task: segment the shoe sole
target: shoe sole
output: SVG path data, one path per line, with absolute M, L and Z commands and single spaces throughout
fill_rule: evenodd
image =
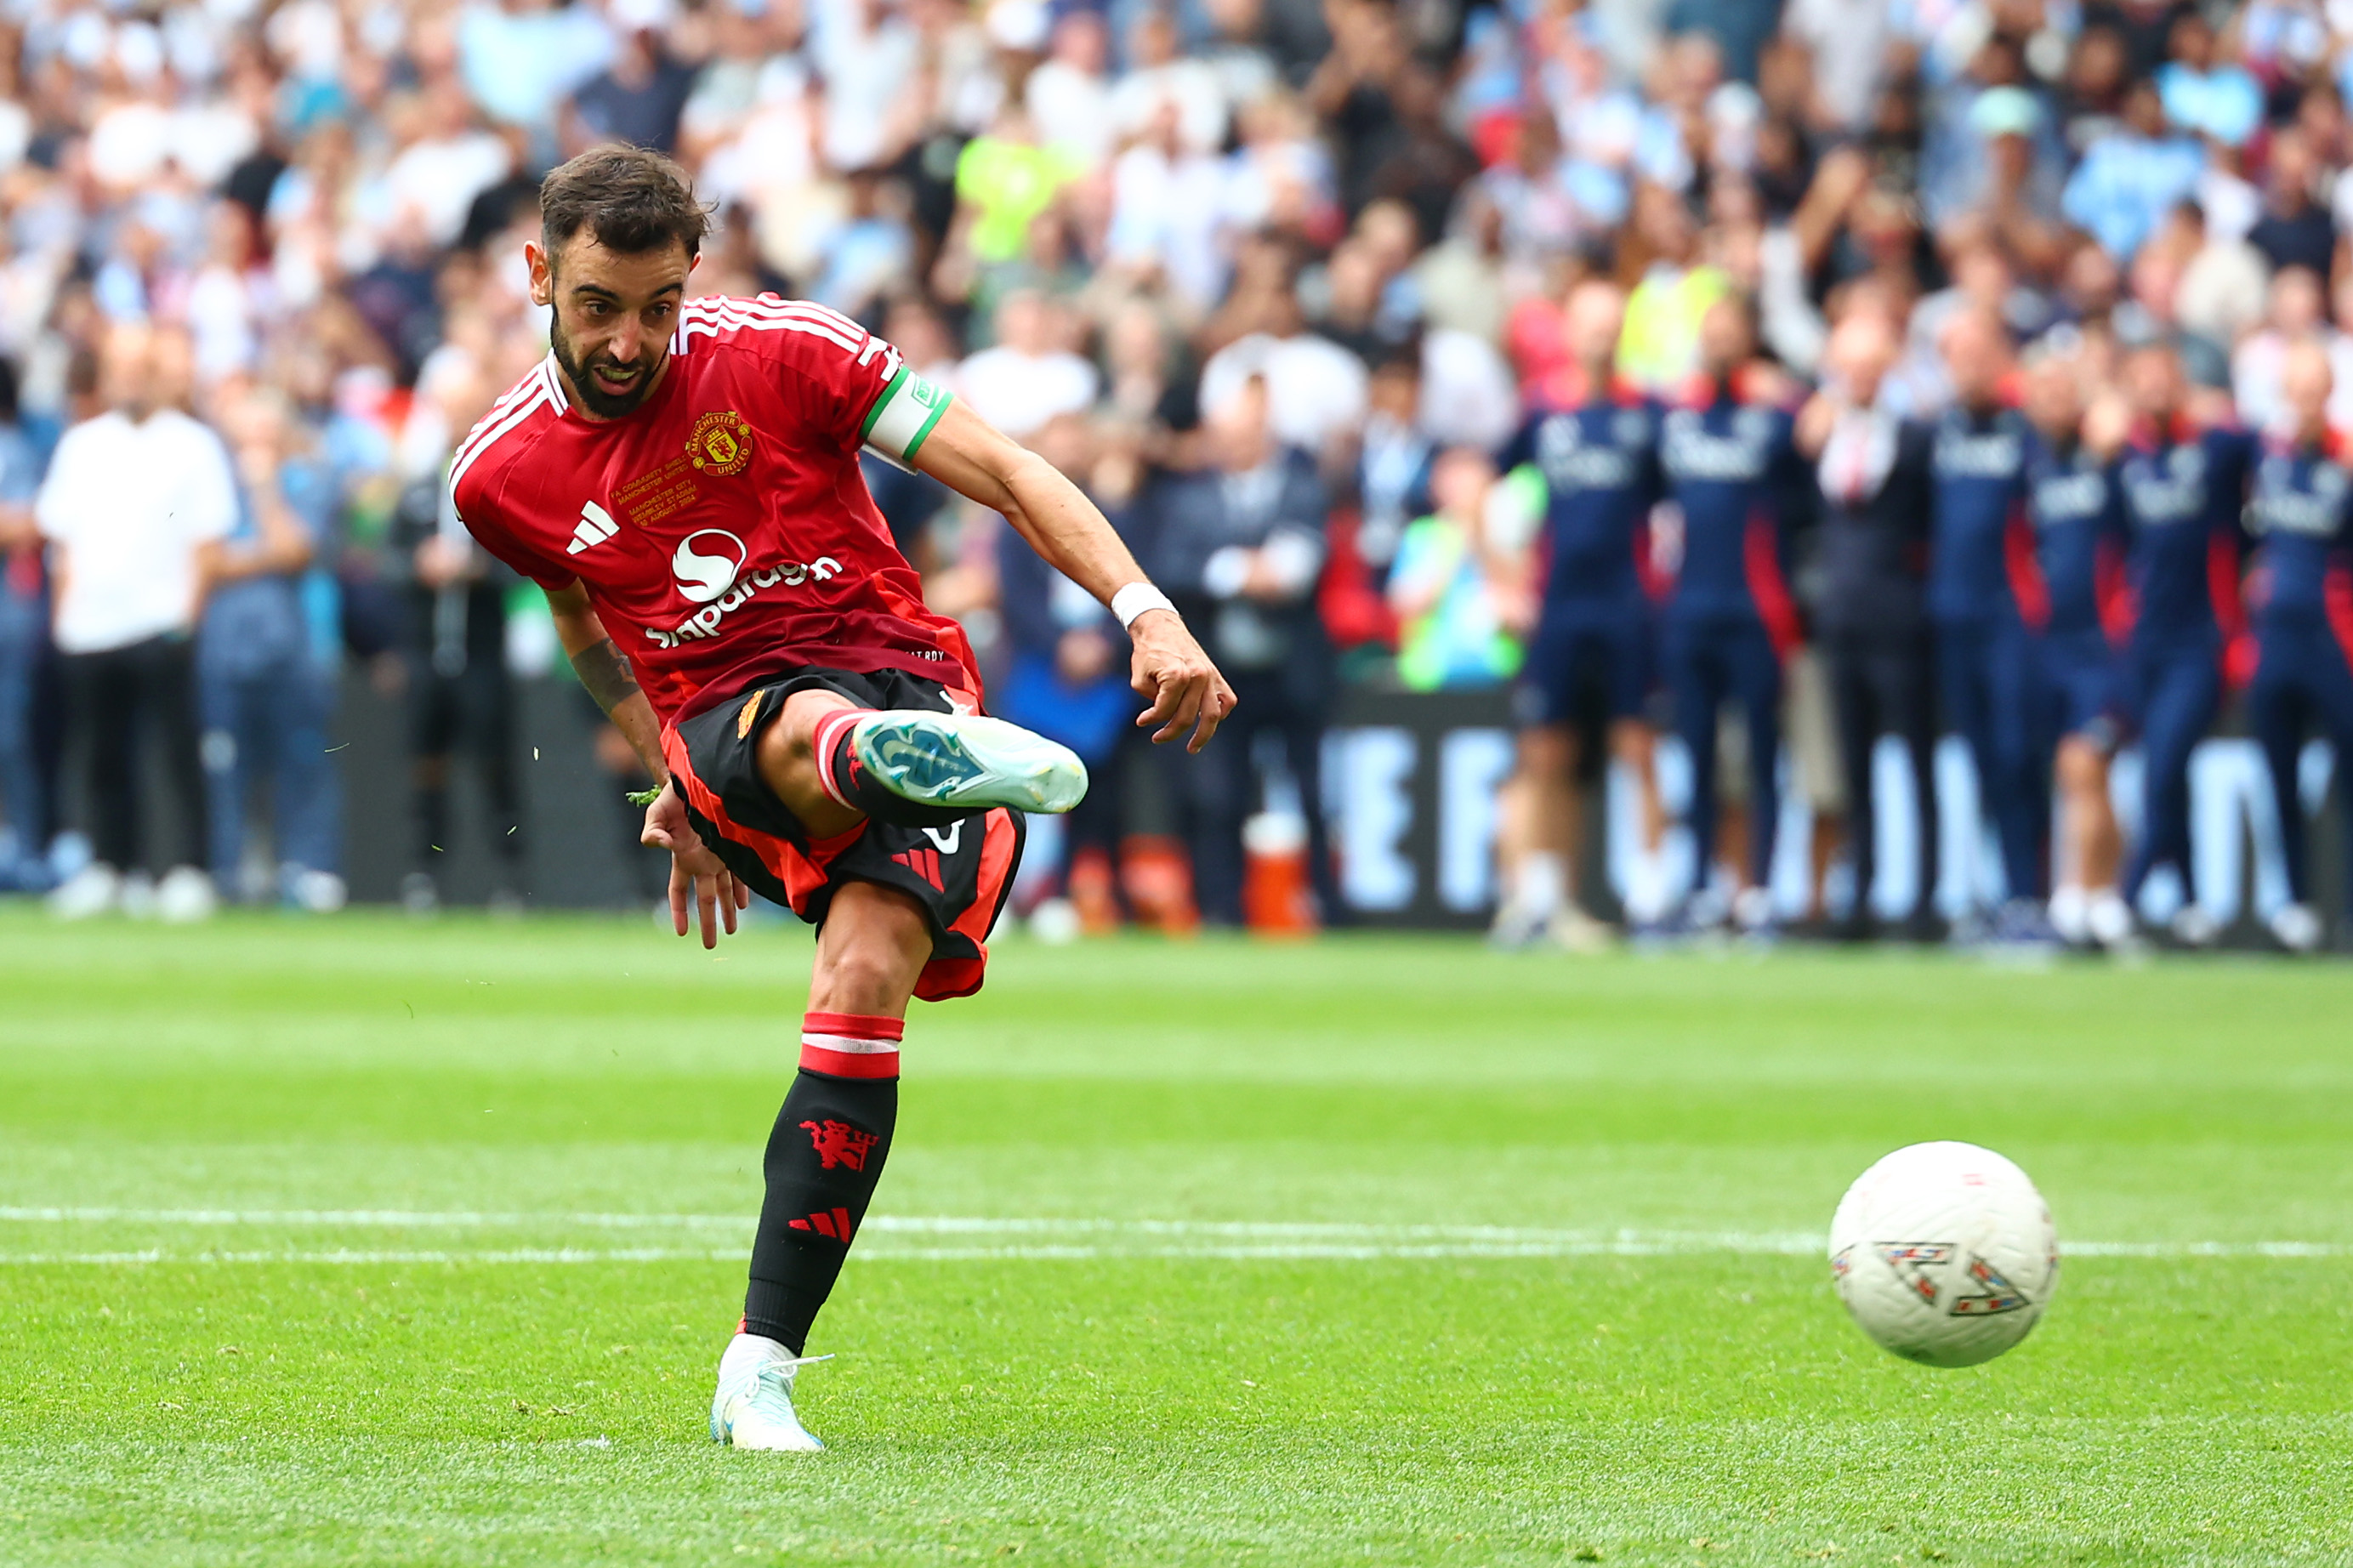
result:
M 891 792 L 914 803 L 943 807 L 981 809 L 1002 807 L 1049 814 L 1067 813 L 1083 799 L 1089 784 L 1085 764 L 1070 749 L 1003 721 L 982 717 L 911 711 L 892 713 L 859 728 L 852 744 L 858 762 Z
M 807 1444 L 747 1445 L 735 1441 L 733 1425 L 723 1416 L 723 1411 L 733 1397 L 723 1390 L 713 1400 L 709 1415 L 709 1436 L 713 1444 L 750 1452 L 785 1452 L 818 1453 L 826 1451 L 824 1444 L 803 1426 L 797 1428 Z
M 715 1409 L 710 1419 L 710 1439 L 714 1444 L 750 1452 L 786 1452 L 817 1453 L 827 1451 L 822 1442 L 804 1430 L 809 1440 L 810 1447 L 788 1445 L 765 1446 L 740 1444 L 734 1441 L 732 1429 L 723 1425 Z

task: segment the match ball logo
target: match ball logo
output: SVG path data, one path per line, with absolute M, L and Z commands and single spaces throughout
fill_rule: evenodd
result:
M 686 454 L 696 470 L 713 477 L 733 476 L 748 465 L 751 453 L 752 428 L 735 410 L 723 410 L 706 414 L 699 417 L 686 444 Z

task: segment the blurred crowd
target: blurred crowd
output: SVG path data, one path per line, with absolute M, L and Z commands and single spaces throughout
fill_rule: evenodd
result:
M 1341 918 L 1324 826 L 1321 739 L 1344 687 L 1518 688 L 1529 734 L 1504 803 L 1503 931 L 1581 933 L 1574 795 L 1607 760 L 1635 778 L 1645 855 L 1663 830 L 1654 738 L 1683 742 L 1697 864 L 1679 889 L 1654 864 L 1626 889 L 1629 919 L 1661 929 L 1775 921 L 1751 905 L 1782 762 L 1869 889 L 1867 773 L 1838 749 L 1960 733 L 2012 826 L 2071 777 L 2061 724 L 2001 726 L 2002 690 L 1960 679 L 1963 616 L 1921 602 L 1877 677 L 1832 658 L 1832 628 L 1880 636 L 1840 605 L 1840 530 L 1864 498 L 1810 465 L 1852 450 L 1858 409 L 1898 435 L 2017 405 L 2021 367 L 2063 364 L 2049 434 L 2129 386 L 2128 358 L 2156 344 L 2182 379 L 2123 413 L 2294 436 L 2298 353 L 2323 354 L 2332 424 L 2353 416 L 2352 128 L 2353 7 L 2336 0 L 907 0 L 9 1 L 0 19 L 0 878 L 77 915 L 121 906 L 196 919 L 224 898 L 331 910 L 345 897 L 332 705 L 358 672 L 406 710 L 413 908 L 431 908 L 454 775 L 470 768 L 500 824 L 502 898 L 523 893 L 512 679 L 533 597 L 469 543 L 442 493 L 454 443 L 547 346 L 521 259 L 546 168 L 606 140 L 670 152 L 717 210 L 695 291 L 805 296 L 856 317 L 1092 494 L 1208 639 L 1243 699 L 1234 730 L 1194 765 L 1135 764 L 1116 625 L 984 515 L 929 481 L 876 464 L 870 482 L 903 549 L 985 652 L 995 708 L 1074 746 L 1103 782 L 1063 834 L 1053 884 L 1086 921 L 1243 918 L 1256 828 L 1288 815 L 1320 917 Z M 1704 537 L 1671 459 L 1628 566 L 1639 626 L 1606 676 L 1562 664 L 1558 542 L 1576 465 L 1539 437 L 1545 416 L 1607 398 L 1631 411 L 1725 406 L 1724 439 L 1784 439 L 1789 459 L 1756 492 L 1786 598 L 1744 600 L 1766 647 L 1690 631 Z M 2010 934 L 2086 940 L 2116 878 L 2063 841 L 2004 856 Z M 2098 762 L 2147 727 L 2121 626 L 2108 627 L 2122 674 Z M 1172 837 L 1122 872 L 1139 789 Z M 1889 570 L 1933 575 L 1927 527 Z M 626 747 L 599 745 L 617 791 L 636 783 Z M 2167 433 L 2119 429 L 2103 463 Z M 2217 723 L 2230 685 L 2172 728 Z

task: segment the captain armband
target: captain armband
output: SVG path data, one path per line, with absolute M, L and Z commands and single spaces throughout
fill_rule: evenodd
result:
M 861 443 L 890 462 L 904 467 L 913 464 L 917 453 L 953 401 L 951 393 L 902 365 L 892 378 L 869 412 L 860 431 Z

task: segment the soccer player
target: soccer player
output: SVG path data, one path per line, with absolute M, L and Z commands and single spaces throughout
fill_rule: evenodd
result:
M 2055 771 L 2061 796 L 2061 830 L 2054 858 L 2050 919 L 2063 942 L 2114 948 L 2131 938 L 2132 918 L 2116 886 L 2123 848 L 2109 789 L 2109 764 L 2121 740 L 2121 670 L 2109 629 L 2121 584 L 2124 523 L 2119 491 L 2106 463 L 2080 438 L 2085 412 L 2078 363 L 2053 354 L 2036 360 L 2028 372 L 2023 409 L 2032 428 L 2026 465 L 2034 551 L 2012 563 L 2013 588 L 2039 655 L 2040 674 L 2057 728 Z
M 1626 309 L 1623 292 L 1607 282 L 1579 284 L 1567 301 L 1567 331 L 1581 389 L 1576 405 L 1537 412 L 1506 447 L 1499 464 L 1505 471 L 1531 462 L 1544 478 L 1546 494 L 1543 602 L 1514 704 L 1521 721 L 1516 791 L 1529 815 L 1525 850 L 1505 873 L 1505 899 L 1493 928 L 1497 941 L 1516 945 L 1574 909 L 1569 865 L 1585 842 L 1576 784 L 1583 748 L 1602 742 L 1636 781 L 1641 847 L 1626 912 L 1636 927 L 1656 922 L 1665 911 L 1657 860 L 1663 823 L 1652 770 L 1653 734 L 1644 713 L 1651 688 L 1653 617 L 1640 570 L 1649 552 L 1648 515 L 1662 493 L 1656 450 L 1661 407 L 1611 373 Z
M 2291 347 L 2282 367 L 2282 397 L 2295 423 L 2292 436 L 2266 445 L 2245 517 L 2258 551 L 2249 582 L 2259 658 L 2249 693 L 2253 725 L 2268 763 L 2287 863 L 2292 901 L 2272 915 L 2271 930 L 2284 947 L 2300 953 L 2316 949 L 2324 931 L 2312 900 L 2297 766 L 2307 727 L 2316 722 L 2332 742 L 2339 796 L 2353 807 L 2353 584 L 2346 578 L 2353 540 L 2353 473 L 2344 442 L 2328 427 L 2327 410 L 2334 382 L 2327 352 L 2316 343 Z M 2353 834 L 2348 834 L 2348 897 L 2353 899 Z
M 2137 422 L 2121 462 L 2119 482 L 2128 533 L 2127 576 L 2135 612 L 2126 658 L 2130 700 L 2137 711 L 2144 750 L 2144 818 L 2123 882 L 2124 898 L 2136 907 L 2147 875 L 2159 864 L 2171 862 L 2183 880 L 2188 899 L 2171 921 L 2172 936 L 2186 946 L 2206 947 L 2220 935 L 2218 922 L 2198 900 L 2189 841 L 2189 764 L 2192 751 L 2212 724 L 2221 702 L 2225 647 L 2242 620 L 2238 558 L 2247 481 L 2256 445 L 2245 432 L 2225 427 L 2197 428 L 2187 417 L 2185 380 L 2175 349 L 2160 342 L 2136 348 L 2124 362 L 2124 390 Z M 2109 437 L 2086 424 L 2086 438 L 2104 447 Z
M 1757 342 L 1751 304 L 1736 295 L 1712 304 L 1701 321 L 1702 378 L 1662 422 L 1661 460 L 1670 493 L 1683 513 L 1682 561 L 1664 610 L 1663 661 L 1677 731 L 1692 761 L 1692 793 L 1686 821 L 1696 843 L 1692 896 L 1704 892 L 1712 872 L 1717 828 L 1716 742 L 1719 710 L 1728 699 L 1739 702 L 1746 728 L 1750 817 L 1747 865 L 1740 868 L 1732 917 L 1744 931 L 1762 933 L 1772 925 L 1767 883 L 1779 811 L 1778 783 L 1782 659 L 1799 644 L 1800 629 L 1785 568 L 1787 517 L 1795 487 L 1803 480 L 1793 442 L 1793 416 L 1778 403 L 1770 377 L 1750 364 Z
M 1997 939 L 2029 942 L 2049 939 L 2040 900 L 2047 804 L 2037 728 L 2039 682 L 2031 642 L 2013 595 L 2008 563 L 2013 532 L 2023 529 L 2027 424 L 2003 397 L 2011 361 L 2006 331 L 1998 320 L 1969 310 L 1947 326 L 1941 344 L 1956 401 L 1937 420 L 1933 455 L 1933 524 L 1927 591 L 1946 721 L 1968 743 L 2000 847 L 2007 892 L 1993 928 Z
M 1084 793 L 1084 768 L 1062 747 L 977 712 L 979 682 L 960 628 L 923 608 L 919 578 L 895 549 L 860 476 L 860 447 L 929 474 L 1005 516 L 1045 558 L 1109 605 L 1133 638 L 1133 688 L 1152 701 L 1137 723 L 1198 750 L 1232 707 L 1230 689 L 1095 509 L 1061 476 L 912 372 L 893 347 L 829 310 L 773 299 L 684 298 L 707 220 L 680 169 L 652 152 L 606 147 L 564 163 L 542 185 L 543 237 L 525 248 L 533 301 L 551 307 L 551 354 L 494 406 L 459 450 L 451 479 L 458 512 L 482 544 L 544 588 L 574 668 L 662 784 L 646 816 L 645 840 L 671 851 L 670 904 L 681 936 L 693 906 L 707 947 L 756 889 L 819 927 L 798 1070 L 771 1137 L 743 1321 L 721 1362 L 710 1431 L 742 1448 L 818 1450 L 792 1407 L 794 1373 L 883 1169 L 895 1121 L 899 1047 L 908 1000 L 965 996 L 982 984 L 986 935 L 1013 879 L 1025 811 L 1067 811 Z

